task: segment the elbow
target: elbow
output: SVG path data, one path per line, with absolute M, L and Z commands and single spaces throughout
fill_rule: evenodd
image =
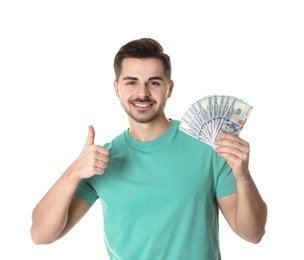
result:
M 45 244 L 42 242 L 43 241 L 39 239 L 39 237 L 31 233 L 31 238 L 33 243 L 37 245 Z
M 32 236 L 32 242 L 37 245 L 41 245 L 46 244 L 44 243 L 40 240 L 35 237 Z
M 43 240 L 42 240 L 38 234 L 35 234 L 37 233 L 32 230 L 34 229 L 31 229 L 30 232 L 31 238 L 33 243 L 37 245 L 44 244 L 45 244 Z
M 253 244 L 259 244 L 263 238 L 266 232 L 265 225 L 266 224 L 261 224 L 252 225 L 249 227 L 238 228 L 236 233 L 242 238 L 248 242 L 249 242 Z
M 267 213 L 267 208 L 265 205 L 265 209 L 262 216 L 261 215 L 257 221 L 255 221 L 256 224 L 252 226 L 250 227 L 252 228 L 247 229 L 247 232 L 243 233 L 243 238 L 249 242 L 250 242 L 254 244 L 259 244 L 262 240 L 266 232 Z
M 39 245 L 49 244 L 53 242 L 51 241 L 49 241 L 44 238 L 40 233 L 40 232 L 37 231 L 32 227 L 30 230 L 31 239 L 34 244 Z
M 256 244 L 260 243 L 266 232 L 267 213 L 267 207 L 265 203 L 265 212 L 263 217 L 260 223 L 261 223 L 259 228 L 256 231 L 252 237 L 252 239 L 250 241 L 251 243 Z
M 253 244 L 259 244 L 264 236 L 265 234 L 265 229 L 263 229 L 263 230 L 249 237 L 248 237 L 244 239 Z

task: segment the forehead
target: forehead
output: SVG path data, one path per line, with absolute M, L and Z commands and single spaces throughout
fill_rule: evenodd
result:
M 121 77 L 130 76 L 140 77 L 145 76 L 164 76 L 164 67 L 162 62 L 160 59 L 152 58 L 125 58 L 122 62 L 122 66 Z

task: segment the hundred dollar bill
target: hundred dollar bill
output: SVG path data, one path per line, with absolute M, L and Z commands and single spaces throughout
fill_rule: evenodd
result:
M 243 100 L 233 96 L 221 95 L 214 94 L 206 96 L 198 100 L 190 106 L 182 118 L 179 127 L 180 130 L 201 141 L 215 147 L 214 142 L 217 137 L 218 133 L 223 132 L 239 135 L 252 110 L 253 106 L 252 106 Z
M 197 101 L 197 103 L 206 124 L 204 126 L 209 134 L 209 135 L 212 141 L 213 132 L 212 125 L 211 127 L 212 121 L 213 112 L 212 101 L 212 97 L 213 96 L 209 95 Z
M 180 130 L 193 137 L 208 144 L 211 142 L 211 141 L 208 136 L 207 136 L 202 132 L 200 132 L 193 128 L 191 124 L 189 125 L 187 121 L 184 120 L 180 122 L 179 129 Z
M 226 120 L 227 120 L 229 116 L 236 99 L 235 97 L 229 96 L 224 96 L 222 101 L 221 102 L 222 108 L 221 106 L 221 111 L 218 117 L 216 129 L 215 129 L 213 137 L 216 137 L 219 132 L 221 129 L 221 127 Z
M 241 99 L 237 98 L 235 98 L 233 102 L 230 107 L 231 107 L 228 112 L 226 116 L 223 118 L 225 119 L 222 124 L 220 129 L 219 132 L 224 132 L 239 135 L 244 126 L 244 125 L 248 118 L 253 108 L 254 107 Z

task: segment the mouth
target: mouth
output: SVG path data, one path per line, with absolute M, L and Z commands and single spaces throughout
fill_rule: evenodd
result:
M 140 110 L 144 111 L 142 110 L 147 110 L 151 108 L 154 105 L 155 101 L 153 101 L 147 98 L 143 98 L 145 99 L 138 99 L 130 100 L 130 104 L 136 109 Z
M 139 108 L 144 108 L 151 107 L 153 104 L 153 102 L 132 102 L 132 105 Z

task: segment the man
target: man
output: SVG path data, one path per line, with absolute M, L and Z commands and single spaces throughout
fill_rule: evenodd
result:
M 89 126 L 87 139 L 84 147 L 78 158 L 72 163 L 36 206 L 33 211 L 31 233 L 33 242 L 37 244 L 46 244 L 54 242 L 67 234 L 88 211 L 97 199 L 101 200 L 104 218 L 104 226 L 105 242 L 110 259 L 135 260 L 206 260 L 221 259 L 219 244 L 218 218 L 219 208 L 234 232 L 244 239 L 253 243 L 258 243 L 264 235 L 267 216 L 267 207 L 260 195 L 248 169 L 249 155 L 249 144 L 236 135 L 224 133 L 219 134 L 215 149 L 178 130 L 179 121 L 167 118 L 164 111 L 167 100 L 172 94 L 174 84 L 171 78 L 171 65 L 169 56 L 164 53 L 161 45 L 149 37 L 132 41 L 121 47 L 115 57 L 114 63 L 115 75 L 114 86 L 115 92 L 128 116 L 129 128 L 104 146 L 94 144 L 95 132 L 93 127 Z

